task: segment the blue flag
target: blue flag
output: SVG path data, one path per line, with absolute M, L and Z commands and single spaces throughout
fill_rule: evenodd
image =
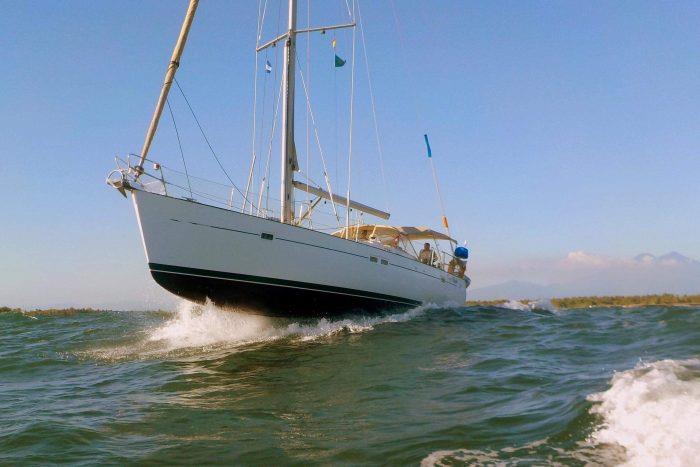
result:
M 432 157 L 432 153 L 428 138 L 427 134 L 424 134 L 424 137 L 427 149 L 427 154 L 428 158 L 430 158 Z
M 269 60 L 266 60 L 265 67 L 265 72 L 267 73 L 271 73 L 272 70 L 272 66 Z

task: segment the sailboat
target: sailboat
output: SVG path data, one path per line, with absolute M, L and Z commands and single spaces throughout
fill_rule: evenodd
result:
M 219 306 L 270 316 L 330 315 L 355 311 L 373 311 L 412 307 L 424 304 L 464 303 L 470 279 L 464 275 L 467 252 L 448 233 L 425 227 L 387 225 L 390 213 L 333 193 L 330 184 L 325 187 L 295 179 L 298 168 L 295 143 L 295 90 L 297 37 L 301 34 L 357 27 L 353 17 L 348 24 L 300 29 L 297 25 L 297 0 L 289 0 L 287 30 L 282 34 L 256 48 L 258 52 L 280 44 L 284 46 L 281 85 L 281 120 L 280 137 L 281 156 L 280 213 L 257 206 L 247 188 L 241 208 L 208 202 L 209 198 L 192 190 L 181 192 L 165 178 L 162 165 L 149 159 L 149 151 L 172 86 L 198 5 L 198 0 L 190 0 L 141 152 L 135 159 L 118 160 L 117 167 L 107 176 L 107 183 L 133 202 L 150 273 L 158 284 L 173 294 L 195 302 L 211 301 Z M 345 210 L 345 223 L 331 232 L 315 227 L 309 220 L 320 203 Z M 295 211 L 295 195 L 303 192 L 308 199 L 304 211 Z M 364 216 L 378 218 L 378 222 L 364 223 Z

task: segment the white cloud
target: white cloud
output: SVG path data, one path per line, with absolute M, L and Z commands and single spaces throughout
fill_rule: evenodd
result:
M 579 266 L 590 267 L 608 267 L 619 262 L 614 258 L 606 257 L 597 255 L 589 254 L 583 251 L 575 251 L 569 253 L 562 263 L 566 266 L 571 266 L 575 267 Z

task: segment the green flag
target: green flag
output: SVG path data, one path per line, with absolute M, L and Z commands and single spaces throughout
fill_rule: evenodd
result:
M 335 57 L 335 67 L 341 67 L 345 65 L 346 61 L 341 58 L 336 54 Z

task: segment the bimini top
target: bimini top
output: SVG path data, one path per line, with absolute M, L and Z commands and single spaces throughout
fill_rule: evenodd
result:
M 399 226 L 377 225 L 370 224 L 368 225 L 352 226 L 341 229 L 333 233 L 334 236 L 353 239 L 367 240 L 373 235 L 379 238 L 393 238 L 398 235 L 402 238 L 412 241 L 417 240 L 446 240 L 457 243 L 456 241 L 447 235 L 423 226 L 414 227 L 410 226 Z

